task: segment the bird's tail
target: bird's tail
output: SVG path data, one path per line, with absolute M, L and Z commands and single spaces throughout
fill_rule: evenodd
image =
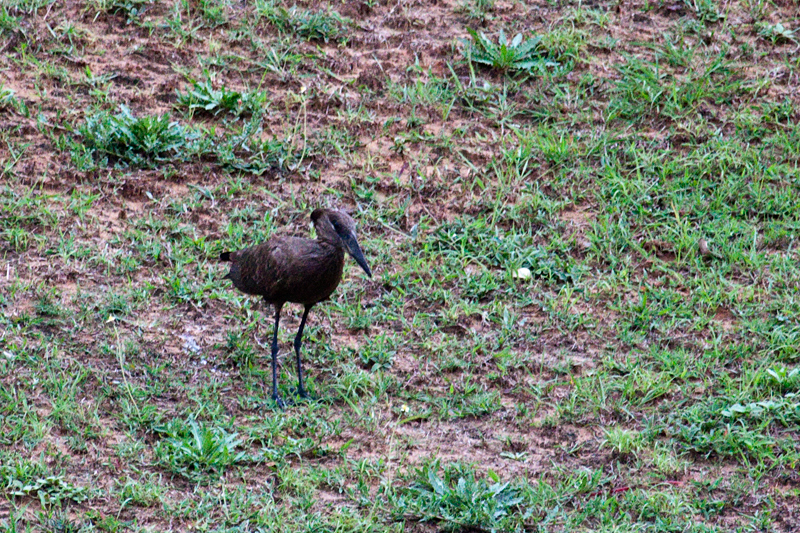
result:
M 230 262 L 231 260 L 231 252 L 222 252 L 219 257 L 221 261 L 226 262 Z M 233 279 L 231 278 L 231 274 L 230 272 L 221 279 Z

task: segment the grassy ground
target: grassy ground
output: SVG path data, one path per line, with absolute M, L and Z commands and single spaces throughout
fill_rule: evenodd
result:
M 797 531 L 800 484 L 800 310 L 798 246 L 800 227 L 800 35 L 797 0 L 674 0 L 601 2 L 413 0 L 330 3 L 214 0 L 5 0 L 0 7 L 0 388 L 0 531 L 637 531 L 660 532 Z M 268 400 L 270 312 L 223 281 L 218 252 L 259 242 L 274 232 L 306 235 L 312 208 L 343 206 L 358 220 L 364 252 L 377 276 L 369 281 L 351 260 L 335 297 L 312 311 L 304 355 L 310 391 L 320 400 L 279 411 Z M 284 309 L 280 382 L 287 396 L 295 383 L 290 344 L 302 309 Z M 531 270 L 530 280 L 514 276 L 521 266 Z

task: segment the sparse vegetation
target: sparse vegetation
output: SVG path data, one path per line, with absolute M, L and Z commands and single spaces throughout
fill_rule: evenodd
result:
M 25 103 L 15 96 L 15 92 L 11 89 L 0 84 L 0 111 L 14 111 L 25 117 L 29 117 L 29 111 Z
M 523 40 L 523 34 L 519 33 L 509 41 L 504 31 L 500 30 L 496 44 L 483 33 L 467 28 L 468 32 L 472 38 L 472 42 L 465 42 L 467 59 L 472 62 L 487 65 L 503 72 L 516 71 L 529 72 L 536 68 L 541 74 L 559 67 L 559 63 L 547 57 L 545 50 L 541 46 L 541 37 L 533 37 Z
M 112 14 L 122 14 L 126 16 L 128 23 L 136 20 L 146 7 L 149 0 L 90 0 L 89 5 L 99 12 L 104 12 Z
M 326 43 L 332 40 L 338 40 L 346 37 L 346 29 L 347 21 L 339 15 L 339 13 L 331 9 L 315 11 L 302 9 L 295 5 L 288 9 L 271 1 L 265 1 L 258 5 L 257 12 L 282 32 L 287 32 L 309 41 L 322 41 Z
M 156 449 L 156 456 L 171 470 L 194 480 L 202 481 L 208 476 L 219 477 L 229 467 L 242 460 L 245 456 L 245 452 L 237 452 L 236 448 L 243 444 L 236 433 L 230 433 L 221 428 L 209 428 L 190 418 L 185 424 L 173 422 L 161 430 L 167 437 L 159 443 Z
M 118 114 L 112 115 L 103 111 L 88 117 L 78 130 L 82 138 L 83 149 L 76 147 L 78 155 L 72 158 L 77 162 L 87 156 L 102 166 L 120 165 L 149 166 L 171 161 L 178 161 L 186 157 L 193 148 L 191 143 L 199 136 L 171 119 L 168 115 L 135 117 L 128 108 L 123 106 Z
M 773 44 L 777 44 L 783 42 L 790 42 L 797 43 L 795 31 L 788 28 L 781 23 L 772 24 L 765 22 L 756 23 L 756 29 L 759 35 L 764 38 L 769 40 Z
M 486 21 L 492 18 L 491 13 L 495 7 L 495 0 L 463 0 L 459 5 L 457 12 L 466 14 L 469 18 L 481 21 Z
M 0 531 L 501 531 L 794 532 L 800 455 L 800 256 L 800 145 L 796 8 L 789 2 L 690 0 L 621 3 L 429 2 L 290 3 L 274 1 L 10 0 L 0 10 L 0 251 Z M 304 331 L 305 385 L 316 399 L 278 410 L 269 400 L 271 311 L 223 282 L 219 252 L 266 240 L 275 231 L 305 234 L 311 209 L 332 204 L 351 211 L 375 277 L 367 281 L 350 262 L 334 298 L 317 306 Z M 303 309 L 287 304 L 281 319 L 280 394 L 294 396 L 293 336 Z
M 202 81 L 190 80 L 191 88 L 187 93 L 178 93 L 178 106 L 187 108 L 191 114 L 201 112 L 217 115 L 222 112 L 227 112 L 237 116 L 248 114 L 260 114 L 267 99 L 266 93 L 259 91 L 247 92 L 243 93 L 223 87 L 215 90 L 211 80 Z
M 472 528 L 489 531 L 520 531 L 524 529 L 524 510 L 521 505 L 525 499 L 521 494 L 521 489 L 501 480 L 497 474 L 490 470 L 487 474 L 488 479 L 476 479 L 476 474 L 471 468 L 458 464 L 450 464 L 442 471 L 437 461 L 416 470 L 409 485 L 400 489 L 391 500 L 398 520 L 412 518 L 424 522 L 440 522 L 445 530 L 460 530 Z

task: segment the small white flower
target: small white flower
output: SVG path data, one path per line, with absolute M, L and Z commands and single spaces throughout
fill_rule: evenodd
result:
M 114 322 L 115 321 L 115 317 L 113 315 L 109 315 L 108 320 L 107 318 L 106 323 Z

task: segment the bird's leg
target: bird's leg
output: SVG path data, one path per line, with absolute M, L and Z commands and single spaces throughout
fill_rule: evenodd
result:
M 278 345 L 278 334 L 279 320 L 282 307 L 282 304 L 275 304 L 275 324 L 271 350 L 272 348 L 272 399 L 277 403 L 278 407 L 282 409 L 285 408 L 285 404 L 278 394 L 277 383 L 277 367 Z
M 301 321 L 297 334 L 294 341 L 294 345 L 296 356 L 298 379 L 298 395 L 302 398 L 307 398 L 308 396 L 304 388 L 303 381 L 302 366 L 301 364 L 300 351 L 302 344 L 302 336 L 307 317 L 312 306 L 306 306 Z

